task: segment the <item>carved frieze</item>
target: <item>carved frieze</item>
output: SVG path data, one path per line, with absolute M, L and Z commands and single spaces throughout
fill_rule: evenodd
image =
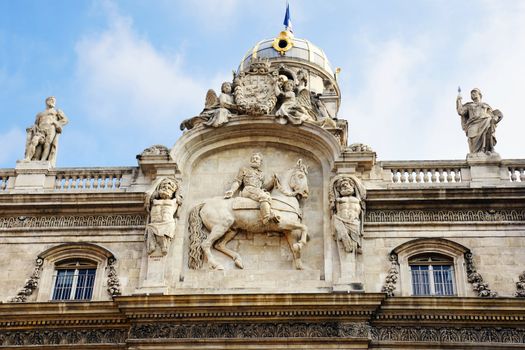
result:
M 91 329 L 42 329 L 6 331 L 0 331 L 0 346 L 7 346 L 53 345 L 60 345 L 69 344 L 73 345 L 88 344 L 117 344 L 126 342 L 128 328 L 122 329 L 93 328 Z
M 130 334 L 131 339 L 187 338 L 304 338 L 317 338 L 326 337 L 331 338 L 338 337 L 369 338 L 369 327 L 367 323 L 333 322 L 307 323 L 308 322 L 278 323 L 274 322 L 270 323 L 188 323 L 184 324 L 176 323 L 144 323 L 136 324 L 131 327 Z
M 372 341 L 418 342 L 447 343 L 487 343 L 491 342 L 498 343 L 525 344 L 525 330 L 512 328 L 481 327 L 419 327 L 409 326 L 405 327 L 397 326 L 377 326 L 371 328 Z
M 514 209 L 510 210 L 502 209 L 500 210 L 368 210 L 366 214 L 366 218 L 365 222 L 370 223 L 390 223 L 399 222 L 403 223 L 412 222 L 502 222 L 520 222 L 525 221 L 525 209 Z
M 103 215 L 81 216 L 22 216 L 0 217 L 0 229 L 33 228 L 57 228 L 80 227 L 111 227 L 134 226 L 145 226 L 146 216 L 135 214 L 123 214 L 121 215 Z

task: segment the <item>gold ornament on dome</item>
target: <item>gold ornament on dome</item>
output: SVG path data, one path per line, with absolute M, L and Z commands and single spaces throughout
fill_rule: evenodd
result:
M 272 44 L 273 48 L 277 51 L 282 55 L 285 55 L 285 52 L 289 50 L 293 47 L 294 43 L 293 42 L 293 34 L 288 31 L 282 31 L 274 40 Z

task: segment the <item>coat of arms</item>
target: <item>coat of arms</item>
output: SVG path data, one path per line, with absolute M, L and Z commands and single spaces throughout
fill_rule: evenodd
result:
M 276 105 L 277 99 L 275 87 L 278 77 L 278 71 L 270 69 L 270 63 L 266 60 L 255 60 L 251 62 L 250 69 L 246 72 L 240 72 L 235 78 L 234 82 L 235 88 L 234 93 L 235 101 L 241 113 L 252 115 L 266 115 L 271 114 Z

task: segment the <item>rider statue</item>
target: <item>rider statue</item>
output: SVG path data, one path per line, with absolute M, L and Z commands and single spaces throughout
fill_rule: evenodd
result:
M 271 221 L 279 223 L 280 217 L 273 212 L 271 208 L 271 197 L 269 191 L 271 191 L 275 184 L 275 175 L 266 183 L 264 175 L 260 169 L 262 162 L 262 155 L 259 153 L 253 153 L 250 160 L 250 167 L 242 167 L 229 190 L 225 192 L 224 198 L 231 198 L 237 190 L 241 189 L 241 196 L 249 198 L 260 203 L 260 210 L 263 224 L 267 224 Z

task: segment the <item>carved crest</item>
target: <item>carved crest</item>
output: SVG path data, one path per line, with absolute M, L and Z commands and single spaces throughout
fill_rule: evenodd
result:
M 235 79 L 235 88 L 234 93 L 235 101 L 241 113 L 252 115 L 266 115 L 271 113 L 276 105 L 277 99 L 275 91 L 275 86 L 278 76 L 277 70 L 270 69 L 270 64 L 268 60 L 252 60 L 249 71 L 239 73 Z

